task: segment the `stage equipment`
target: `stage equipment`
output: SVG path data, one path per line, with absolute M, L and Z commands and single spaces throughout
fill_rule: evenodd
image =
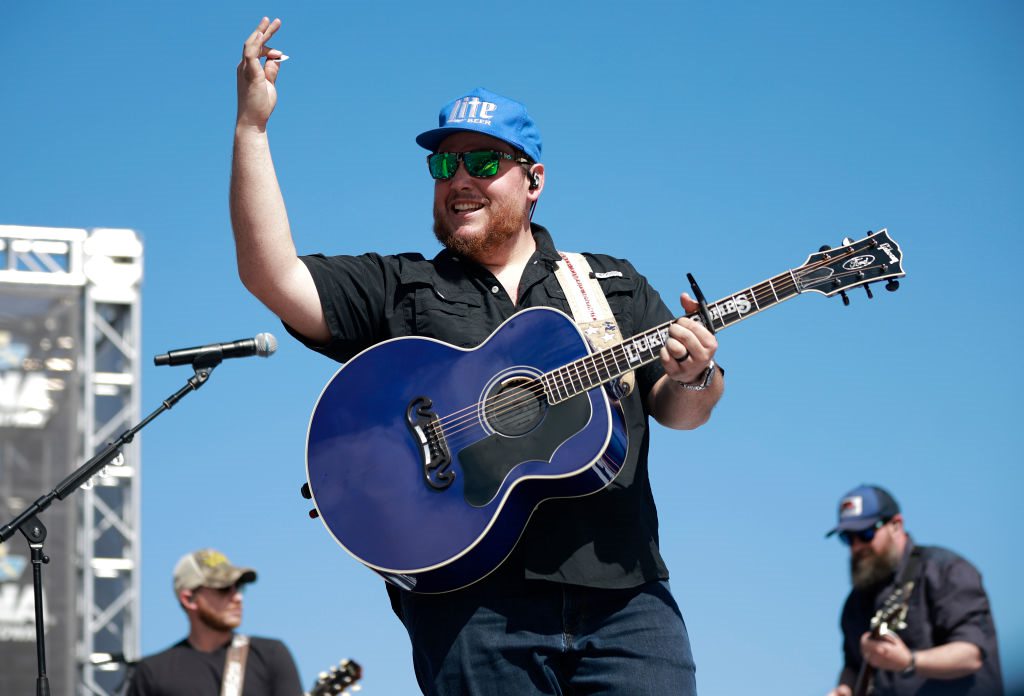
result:
M 138 418 L 139 287 L 142 276 L 142 244 L 133 230 L 48 228 L 0 225 L 0 522 L 5 522 L 63 479 L 77 463 L 94 455 L 118 432 Z M 120 680 L 116 674 L 96 674 L 89 657 L 100 651 L 136 655 L 139 650 L 138 445 L 124 448 L 124 464 L 101 471 L 71 505 L 56 506 L 44 516 L 50 534 L 46 550 L 53 560 L 44 580 L 46 642 L 49 647 L 48 673 L 56 694 L 112 694 Z M 32 563 L 18 539 L 0 545 L 0 681 L 0 694 L 32 694 L 35 637 Z
M 154 357 L 154 364 L 158 366 L 171 365 L 193 364 L 197 359 L 204 360 L 211 356 L 221 359 L 257 356 L 267 358 L 277 350 L 277 339 L 270 333 L 259 333 L 254 338 L 242 339 L 228 343 L 220 343 L 190 348 L 175 350 Z

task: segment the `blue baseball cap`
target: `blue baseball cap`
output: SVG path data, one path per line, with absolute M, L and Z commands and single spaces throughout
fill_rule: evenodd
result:
M 540 162 L 542 146 L 540 134 L 533 120 L 527 112 L 525 105 L 482 88 L 478 87 L 446 104 L 439 112 L 438 123 L 439 127 L 422 133 L 415 138 L 418 145 L 435 153 L 441 142 L 452 133 L 463 131 L 480 132 L 510 144 L 524 153 L 534 162 Z
M 872 485 L 862 485 L 846 493 L 840 500 L 838 510 L 838 525 L 827 533 L 827 537 L 841 531 L 863 531 L 873 526 L 880 520 L 886 520 L 900 513 L 899 505 L 889 492 L 880 487 Z

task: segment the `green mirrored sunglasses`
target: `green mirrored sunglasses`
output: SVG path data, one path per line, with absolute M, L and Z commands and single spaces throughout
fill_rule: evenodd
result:
M 494 150 L 477 150 L 466 152 L 440 152 L 427 155 L 428 168 L 432 177 L 438 180 L 448 180 L 454 176 L 458 168 L 460 160 L 465 163 L 466 170 L 469 175 L 478 178 L 488 178 L 497 175 L 502 158 L 508 160 L 527 165 L 531 164 L 530 160 Z

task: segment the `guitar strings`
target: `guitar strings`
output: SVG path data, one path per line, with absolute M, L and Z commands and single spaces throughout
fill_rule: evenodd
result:
M 612 355 L 618 368 L 619 359 L 626 356 L 623 343 L 613 348 L 586 356 L 549 373 L 552 383 L 568 394 L 581 393 L 612 379 L 626 370 L 613 375 L 608 369 L 606 356 Z M 543 394 L 543 384 L 537 380 L 532 380 L 521 385 L 521 391 L 510 396 L 499 395 L 461 410 L 475 412 L 453 420 L 460 410 L 432 423 L 429 429 L 438 431 L 439 436 L 453 436 L 477 425 L 481 419 L 475 413 L 481 405 L 493 418 L 532 402 Z M 776 303 L 781 301 L 775 288 L 784 293 L 793 290 L 797 284 L 790 271 L 748 289 L 759 307 L 754 313 L 761 310 L 761 301 L 774 297 Z M 817 269 L 812 265 L 798 272 L 802 278 Z M 606 376 L 601 377 L 601 368 L 597 364 L 598 359 L 603 360 Z M 806 288 L 837 276 L 831 275 L 817 283 L 808 283 Z M 665 325 L 644 333 L 648 335 L 664 328 Z M 585 388 L 584 376 L 593 384 Z M 856 275 L 862 271 L 855 271 L 840 275 Z M 459 429 L 445 430 L 459 425 L 464 425 Z M 576 373 L 575 379 L 569 374 L 573 369 Z M 720 318 L 724 327 L 735 322 L 726 323 Z M 526 420 L 522 418 L 515 424 L 520 424 Z M 737 293 L 727 299 L 734 298 L 742 293 Z M 717 302 L 712 306 L 723 303 L 726 299 Z M 581 375 L 580 366 L 584 369 Z M 562 378 L 559 384 L 557 377 Z
M 626 358 L 626 349 L 622 343 L 616 346 L 587 356 L 548 373 L 552 386 L 568 395 L 578 393 L 585 390 L 576 387 L 570 374 L 574 369 L 577 375 L 575 381 L 582 385 L 583 381 L 580 377 L 580 365 L 584 367 L 583 374 L 593 383 L 588 389 L 616 377 L 625 372 L 619 365 L 620 361 Z M 466 428 L 450 429 L 465 424 L 469 427 L 473 427 L 480 421 L 476 414 L 481 406 L 495 415 L 501 415 L 512 409 L 517 408 L 543 394 L 543 386 L 539 380 L 532 380 L 519 386 L 530 394 L 524 397 L 521 393 L 508 397 L 500 395 L 472 405 L 441 418 L 431 424 L 431 428 L 438 430 L 448 437 L 460 432 Z M 607 356 L 611 356 L 619 370 L 618 374 L 613 374 L 608 368 Z M 604 363 L 605 377 L 601 377 L 600 367 L 596 365 L 598 358 Z M 664 328 L 666 324 L 646 333 L 652 333 Z
M 479 412 L 481 408 L 493 417 L 502 416 L 544 396 L 543 378 L 548 376 L 553 386 L 558 387 L 568 395 L 574 396 L 600 385 L 626 372 L 619 367 L 619 360 L 626 357 L 626 344 L 635 337 L 611 348 L 588 355 L 543 375 L 540 379 L 530 380 L 519 385 L 520 390 L 509 395 L 497 395 L 455 411 L 432 422 L 427 429 L 438 437 L 450 438 L 480 423 Z M 830 259 L 826 259 L 776 276 L 747 289 L 754 299 L 757 310 L 726 323 L 720 312 L 718 319 L 724 328 L 761 310 L 762 300 L 775 299 L 769 306 L 784 301 L 778 297 L 779 290 L 787 295 L 784 299 L 792 298 L 791 290 L 799 294 L 797 276 L 802 280 L 823 266 L 831 264 L 860 250 L 848 249 Z M 863 274 L 864 268 L 828 276 L 802 285 L 806 289 L 838 278 Z M 621 372 L 611 375 L 606 358 L 610 355 Z M 646 336 L 661 331 L 672 322 L 640 334 Z M 742 291 L 711 304 L 716 306 L 744 293 Z M 603 360 L 606 376 L 602 378 L 600 368 L 596 363 L 598 359 Z M 584 389 L 580 368 L 584 368 L 582 373 L 592 384 Z M 575 381 L 571 374 L 571 369 L 576 371 Z M 655 353 L 648 347 L 652 360 Z
M 469 406 L 437 420 L 428 427 L 438 432 L 439 436 L 451 437 L 469 428 L 474 428 L 480 421 L 477 412 L 481 406 L 495 418 L 534 400 L 543 394 L 543 384 L 538 380 L 532 380 L 521 385 L 521 391 L 510 396 L 500 395 Z M 609 372 L 605 356 L 612 355 L 618 369 L 619 359 L 626 357 L 625 342 L 610 349 L 589 355 L 550 372 L 552 383 L 567 394 L 579 394 L 619 375 L 609 373 L 605 378 L 601 377 L 600 368 L 596 365 L 598 357 L 604 361 L 605 372 Z M 771 288 L 776 285 L 784 294 L 797 286 L 789 272 L 776 277 L 779 281 L 773 284 L 774 278 L 761 284 L 762 290 L 756 290 L 757 286 L 749 288 L 759 308 L 762 300 L 778 296 Z M 593 384 L 583 389 L 585 383 L 581 376 L 580 366 L 584 368 L 583 373 Z M 666 327 L 672 322 L 644 333 L 648 335 Z M 715 306 L 742 293 L 737 293 L 729 298 L 717 301 Z M 576 373 L 575 379 L 570 375 L 573 369 Z M 457 429 L 450 429 L 460 425 L 464 426 Z M 768 282 L 768 290 L 763 289 Z M 807 271 L 800 274 L 807 275 Z M 522 391 L 528 392 L 525 396 Z

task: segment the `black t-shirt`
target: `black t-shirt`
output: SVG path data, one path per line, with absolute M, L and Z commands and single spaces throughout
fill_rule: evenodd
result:
M 964 641 L 979 646 L 983 655 L 983 666 L 978 672 L 963 678 L 951 680 L 928 680 L 916 674 L 907 676 L 880 670 L 875 677 L 875 695 L 883 696 L 1002 696 L 1003 688 L 995 628 L 988 600 L 980 575 L 973 565 L 952 551 L 939 547 L 921 547 L 922 560 L 909 603 L 906 629 L 896 632 L 911 650 L 922 650 L 956 641 Z M 846 601 L 840 621 L 844 636 L 843 646 L 846 666 L 856 673 L 861 668 L 860 636 L 868 630 L 871 618 L 896 588 L 895 580 L 906 564 L 914 546 L 911 541 L 891 583 L 869 590 L 852 590 Z
M 307 346 L 341 363 L 378 342 L 402 336 L 426 336 L 465 348 L 478 346 L 503 322 L 521 309 L 538 306 L 554 307 L 571 316 L 569 305 L 554 272 L 559 256 L 545 228 L 532 225 L 537 249 L 525 268 L 518 289 L 518 300 L 514 303 L 494 276 L 480 265 L 445 250 L 429 260 L 418 254 L 302 257 L 316 284 L 331 337 L 328 345 L 316 346 L 287 326 L 289 332 Z M 626 588 L 669 576 L 658 548 L 658 519 L 648 475 L 648 391 L 664 373 L 658 360 L 637 370 L 636 388 L 622 403 L 629 439 L 628 450 L 621 471 L 610 485 L 592 496 L 543 502 L 532 517 L 518 546 L 496 575 L 508 581 L 525 578 L 550 580 L 599 588 Z M 670 321 L 674 318 L 657 293 L 629 262 L 604 255 L 585 254 L 625 338 Z
M 202 652 L 192 647 L 186 639 L 162 652 L 146 658 L 137 666 L 129 687 L 128 696 L 220 696 L 227 652 L 230 642 L 210 653 Z M 292 656 L 286 646 L 279 640 L 251 636 L 246 664 L 242 696 L 300 696 L 303 692 Z

